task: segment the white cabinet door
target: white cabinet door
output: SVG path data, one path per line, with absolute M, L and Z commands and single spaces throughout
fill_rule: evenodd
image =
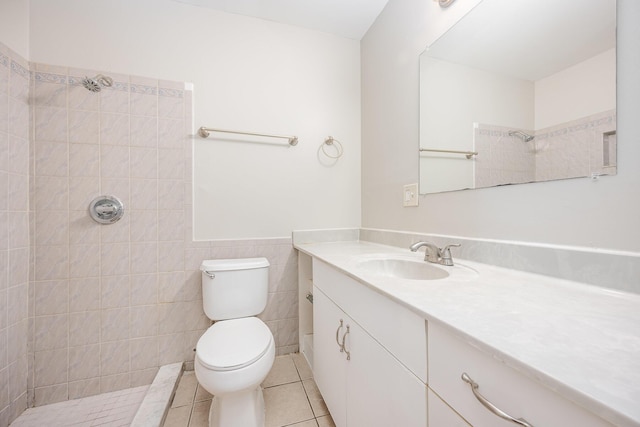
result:
M 414 427 L 426 427 L 426 386 L 383 347 L 338 307 L 321 291 L 316 287 L 314 291 L 314 378 L 337 427 L 387 427 L 391 426 Z M 339 351 L 344 336 L 345 351 Z
M 314 334 L 314 364 L 313 368 L 315 381 L 337 427 L 346 427 L 346 420 L 347 360 L 344 352 L 340 352 L 340 347 L 336 339 L 336 333 L 340 341 L 346 331 L 346 323 L 352 321 L 322 292 L 314 286 L 314 303 L 313 312 Z M 344 323 L 340 329 L 340 319 Z
M 428 391 L 428 427 L 472 427 L 463 418 L 437 396 L 430 388 Z
M 347 392 L 347 426 L 352 427 L 388 427 L 392 426 L 413 427 L 426 427 L 426 386 L 365 331 L 358 324 L 350 323 L 345 347 L 349 352 Z

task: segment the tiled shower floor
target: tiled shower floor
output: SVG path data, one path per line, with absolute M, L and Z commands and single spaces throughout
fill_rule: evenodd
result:
M 65 427 L 69 426 L 78 427 L 104 426 L 115 427 L 130 425 L 138 409 L 144 398 L 149 386 L 143 386 L 134 388 L 78 399 L 27 409 L 9 427 Z
M 269 374 L 263 383 L 266 412 L 265 427 L 281 427 L 285 426 L 306 427 L 335 427 L 322 398 L 313 380 L 311 370 L 301 354 L 296 353 L 277 357 Z M 199 386 L 193 371 L 185 371 L 181 379 L 172 406 L 164 423 L 164 427 L 208 427 L 208 415 L 212 396 Z

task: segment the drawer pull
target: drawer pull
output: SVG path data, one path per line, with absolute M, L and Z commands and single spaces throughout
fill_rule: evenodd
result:
M 340 324 L 336 331 L 336 338 L 335 338 L 337 343 L 340 348 L 340 352 L 343 352 L 344 350 L 344 340 L 342 344 L 341 345 L 339 338 L 339 333 L 343 326 L 343 319 L 340 319 Z
M 350 327 L 348 324 L 346 327 L 346 331 L 342 338 L 342 342 L 341 346 L 344 351 L 347 355 L 347 360 L 350 360 L 350 353 L 346 348 L 345 343 L 346 337 L 350 332 Z
M 479 385 L 469 377 L 467 373 L 463 373 L 461 377 L 464 382 L 468 383 L 471 387 L 473 393 L 477 400 L 484 406 L 493 413 L 499 417 L 524 427 L 534 427 L 532 425 L 522 418 L 517 419 L 511 416 L 498 408 L 479 393 L 478 389 Z

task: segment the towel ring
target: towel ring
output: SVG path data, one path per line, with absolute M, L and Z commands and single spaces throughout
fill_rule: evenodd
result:
M 342 156 L 344 151 L 341 142 L 331 136 L 328 136 L 325 140 L 321 147 L 323 153 L 328 157 L 333 159 L 337 159 Z M 336 155 L 331 154 L 326 151 L 326 146 L 335 146 L 337 153 Z

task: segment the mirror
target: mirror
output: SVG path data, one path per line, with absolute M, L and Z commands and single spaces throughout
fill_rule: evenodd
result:
M 427 49 L 420 57 L 420 194 L 562 179 L 616 174 L 616 0 L 483 0 Z

